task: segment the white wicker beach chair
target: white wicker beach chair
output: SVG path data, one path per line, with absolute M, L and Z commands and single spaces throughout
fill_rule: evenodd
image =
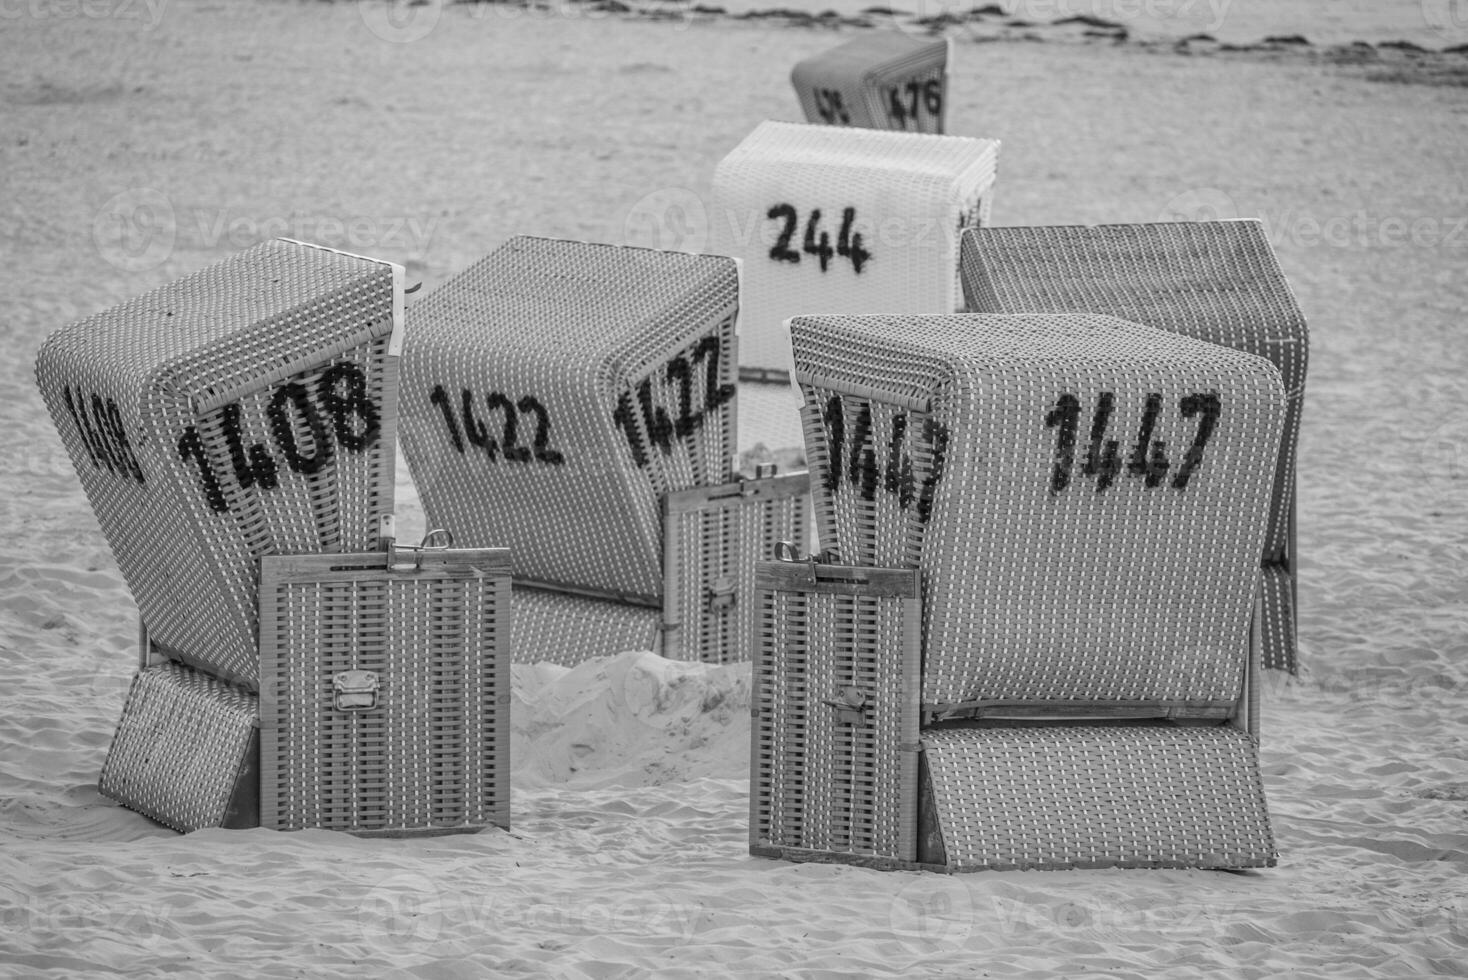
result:
M 944 132 L 948 97 L 948 65 L 953 45 L 949 38 L 919 38 L 895 30 L 863 34 L 833 49 L 799 62 L 792 71 L 791 79 L 806 118 L 809 123 L 940 134 Z
M 1081 867 L 1250 867 L 1272 865 L 1275 852 L 1257 764 L 1257 563 L 1286 403 L 1277 369 L 1260 357 L 1106 316 L 1077 315 L 796 317 L 792 330 L 821 544 L 852 569 L 804 562 L 761 567 L 761 642 L 756 667 L 751 847 L 758 854 L 949 870 Z M 920 631 L 914 614 L 919 583 L 894 582 L 875 565 L 918 570 L 921 595 Z
M 174 661 L 150 658 L 136 676 L 99 781 L 100 792 L 180 832 L 209 827 L 340 830 L 362 836 L 434 835 L 509 826 L 509 555 L 504 549 L 390 549 L 368 553 L 264 557 L 260 583 L 260 668 L 258 693 Z
M 1267 357 L 1279 369 L 1289 396 L 1262 558 L 1264 666 L 1296 672 L 1298 665 L 1296 646 L 1297 574 L 1295 464 L 1306 375 L 1309 339 L 1305 320 L 1259 221 L 1245 220 L 1097 226 L 984 228 L 964 237 L 962 256 L 963 281 L 969 310 L 980 313 L 1089 312 L 1109 314 Z
M 741 481 L 734 472 L 736 371 L 735 323 L 739 310 L 739 265 L 731 258 L 523 237 L 512 240 L 413 306 L 404 354 L 403 440 L 429 523 L 447 528 L 465 545 L 507 544 L 514 555 L 517 657 L 566 663 L 628 649 L 657 649 L 672 659 L 748 660 L 752 612 L 738 597 L 752 587 L 753 563 L 784 537 L 805 533 L 804 474 Z
M 784 321 L 795 315 L 818 313 L 954 313 L 962 304 L 957 272 L 959 237 L 963 229 L 987 224 L 999 144 L 993 140 L 763 122 L 720 162 L 713 179 L 714 201 L 709 251 L 743 259 L 744 292 L 740 344 L 741 382 L 787 384 L 791 365 L 790 344 Z M 775 447 L 795 436 L 796 397 L 779 388 L 770 393 L 755 391 L 741 402 L 741 449 L 760 441 Z
M 397 356 L 394 328 L 401 320 L 403 288 L 401 267 L 296 242 L 276 239 L 54 332 L 37 355 L 37 383 L 155 645 L 211 673 L 253 687 L 257 679 L 257 564 L 263 555 L 372 550 L 378 539 L 380 517 L 393 509 Z
M 508 557 L 501 551 L 437 551 L 404 574 L 379 544 L 393 505 L 398 351 L 404 308 L 403 269 L 393 264 L 281 239 L 263 244 L 53 334 L 37 357 L 38 384 L 141 614 L 141 662 L 98 784 L 102 793 L 175 829 L 255 826 L 312 827 L 378 834 L 441 833 L 508 821 L 507 670 Z

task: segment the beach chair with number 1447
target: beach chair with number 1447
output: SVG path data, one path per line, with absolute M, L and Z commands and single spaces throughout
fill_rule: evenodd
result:
M 762 564 L 752 752 L 751 851 L 778 857 L 940 870 L 1103 867 L 1252 867 L 1272 865 L 1276 855 L 1257 761 L 1258 560 L 1287 400 L 1277 370 L 1263 358 L 1103 315 L 797 316 L 791 325 L 822 556 Z

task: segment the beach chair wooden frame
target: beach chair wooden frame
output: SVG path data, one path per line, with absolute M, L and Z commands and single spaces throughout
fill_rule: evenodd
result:
M 269 556 L 261 561 L 260 824 L 278 830 L 314 828 L 346 831 L 358 836 L 422 836 L 475 831 L 510 824 L 510 556 L 508 550 L 450 548 L 446 535 L 435 547 L 399 548 L 354 555 Z
M 754 765 L 760 799 L 803 799 L 806 827 L 829 827 L 856 817 L 819 809 L 848 797 L 808 786 L 853 778 L 851 767 L 807 750 L 820 740 L 780 719 L 805 717 L 805 727 L 890 725 L 892 692 L 918 690 L 921 752 L 893 755 L 882 785 L 917 783 L 915 846 L 874 848 L 872 834 L 805 838 L 773 820 L 751 820 L 752 847 L 786 857 L 944 870 L 1104 867 L 1261 867 L 1275 863 L 1274 845 L 1257 762 L 1258 548 L 1286 404 L 1278 371 L 1264 359 L 1107 316 L 797 317 L 792 324 L 821 542 L 850 566 L 916 568 L 922 579 L 921 668 L 914 677 L 911 656 L 874 658 L 853 692 L 800 680 L 829 675 L 806 658 L 851 659 L 853 644 L 813 618 L 814 598 L 782 600 L 793 613 L 771 614 L 777 590 L 764 588 L 761 663 L 801 663 L 789 676 L 759 665 Z M 787 772 L 804 772 L 772 790 L 761 740 L 782 739 Z M 1139 432 L 1140 454 L 1105 449 L 1110 425 Z M 872 647 L 875 618 L 848 605 L 848 616 L 863 615 L 862 643 Z M 1101 408 L 1081 431 L 1078 401 Z M 1170 402 L 1189 419 L 1161 417 Z M 894 739 L 870 731 L 846 739 Z M 886 647 L 898 645 L 889 622 Z
M 1260 222 L 1251 220 L 1108 225 L 986 228 L 966 232 L 962 245 L 962 277 L 968 310 L 978 313 L 1089 312 L 1109 314 L 1267 357 L 1280 370 L 1289 399 L 1262 557 L 1264 667 L 1297 673 L 1298 566 L 1296 464 L 1310 341 L 1306 321 Z

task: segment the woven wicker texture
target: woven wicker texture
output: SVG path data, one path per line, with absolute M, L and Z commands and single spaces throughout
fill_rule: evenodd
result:
M 154 640 L 213 672 L 252 685 L 256 678 L 256 587 L 258 558 L 268 554 L 365 550 L 375 542 L 380 514 L 392 511 L 397 359 L 389 351 L 396 302 L 401 303 L 401 269 L 382 263 L 283 240 L 260 244 L 218 264 L 59 330 L 46 341 L 36 361 L 39 387 L 116 559 Z
M 420 567 L 387 568 L 387 554 L 264 558 L 261 576 L 261 825 L 277 829 L 324 828 L 369 835 L 433 834 L 509 825 L 509 672 L 510 600 L 509 555 L 503 550 L 456 549 L 425 553 Z
M 759 609 L 757 653 L 753 669 L 753 703 L 750 844 L 756 854 L 788 849 L 811 850 L 912 861 L 916 855 L 916 838 L 919 639 L 917 589 L 910 572 L 879 570 L 906 582 L 906 594 L 877 594 L 858 585 L 837 583 L 818 590 L 790 582 L 784 563 L 761 563 L 758 574 Z M 853 570 L 824 565 L 823 573 L 838 579 L 853 577 Z M 841 710 L 827 702 L 863 703 L 861 710 Z
M 1292 577 L 1294 554 L 1292 523 L 1295 489 L 1295 462 L 1308 359 L 1308 334 L 1305 321 L 1259 221 L 1244 220 L 1076 227 L 1018 227 L 975 230 L 964 237 L 962 253 L 963 284 L 969 309 L 978 313 L 1081 312 L 1109 314 L 1270 358 L 1279 370 L 1289 397 L 1263 555 L 1271 574 Z M 1289 614 L 1289 620 L 1266 622 L 1265 666 L 1295 670 L 1295 630 L 1292 605 L 1271 607 L 1270 615 Z
M 404 350 L 403 443 L 430 525 L 449 528 L 461 545 L 511 547 L 517 578 L 633 595 L 655 602 L 662 591 L 659 497 L 675 490 L 727 482 L 734 446 L 735 322 L 739 287 L 738 265 L 729 258 L 523 237 L 511 240 L 412 307 Z
M 99 781 L 99 792 L 167 826 L 183 832 L 223 825 L 256 733 L 257 695 L 172 661 L 136 674 Z
M 986 222 L 999 146 L 994 140 L 763 122 L 720 162 L 713 179 L 714 203 L 709 251 L 743 259 L 745 294 L 741 318 L 740 357 L 742 366 L 788 372 L 791 367 L 789 340 L 782 323 L 793 315 L 819 313 L 952 313 L 962 305 L 957 270 L 959 235 L 965 227 Z
M 951 706 L 1074 701 L 1137 702 L 1215 714 L 1238 701 L 1284 399 L 1277 370 L 1263 358 L 1110 317 L 1079 315 L 797 317 L 792 324 L 819 538 L 847 563 L 919 567 L 924 575 L 924 704 Z
M 805 541 L 809 532 L 808 474 L 800 474 L 729 484 L 722 487 L 683 492 L 665 499 L 666 580 L 663 654 L 664 658 L 719 663 L 752 660 L 755 628 L 755 569 L 758 561 L 774 559 L 776 546 L 782 541 Z
M 772 558 L 779 541 L 804 541 L 809 532 L 808 479 L 804 472 L 678 492 L 664 497 L 664 583 L 661 608 L 542 589 L 516 588 L 515 659 L 525 662 L 550 662 L 567 665 L 628 650 L 656 650 L 667 659 L 724 663 L 752 658 L 754 571 L 757 560 Z
M 1275 849 L 1252 739 L 1232 727 L 1184 728 L 1127 725 L 1102 727 L 1037 727 L 930 730 L 923 733 L 923 745 L 949 866 L 952 870 L 1127 867 L 1138 868 L 1203 867 L 1236 868 L 1274 866 Z
M 952 44 L 948 39 L 920 38 L 897 31 L 865 33 L 835 48 L 797 63 L 790 77 L 808 123 L 928 133 L 943 133 L 947 99 L 947 65 Z
M 661 609 L 541 589 L 517 588 L 512 592 L 514 613 L 512 651 L 517 663 L 549 663 L 571 666 L 596 657 L 605 657 L 632 650 L 661 650 Z

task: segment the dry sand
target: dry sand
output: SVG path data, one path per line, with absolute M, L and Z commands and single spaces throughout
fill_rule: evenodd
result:
M 1262 760 L 1282 858 L 1259 873 L 1151 872 L 1006 873 L 948 877 L 771 862 L 746 855 L 748 668 L 674 664 L 638 651 L 576 667 L 516 666 L 514 832 L 388 843 L 323 832 L 169 832 L 99 796 L 94 786 L 133 666 L 133 606 L 32 383 L 33 354 L 51 329 L 278 233 L 404 261 L 428 288 L 517 232 L 622 242 L 654 193 L 684 203 L 706 200 L 714 164 L 762 118 L 796 118 L 787 70 L 841 35 L 762 22 L 657 22 L 454 6 L 416 43 L 380 41 L 355 5 L 170 2 L 153 24 L 145 0 L 114 0 L 100 18 L 96 4 L 0 4 L 0 247 L 9 289 L 0 327 L 0 525 L 7 529 L 0 595 L 0 975 L 135 975 L 678 976 L 714 972 L 813 976 L 1468 976 L 1468 589 L 1468 346 L 1461 323 L 1468 304 L 1468 89 L 1452 84 L 1459 62 L 1396 51 L 1354 66 L 1311 52 L 1181 54 L 1067 36 L 1058 43 L 959 43 L 950 130 L 1004 139 L 994 219 L 1001 224 L 1126 221 L 1215 213 L 1263 217 L 1313 328 L 1313 347 L 1301 455 L 1301 679 L 1266 678 Z M 422 520 L 405 474 L 399 484 L 405 523 Z

